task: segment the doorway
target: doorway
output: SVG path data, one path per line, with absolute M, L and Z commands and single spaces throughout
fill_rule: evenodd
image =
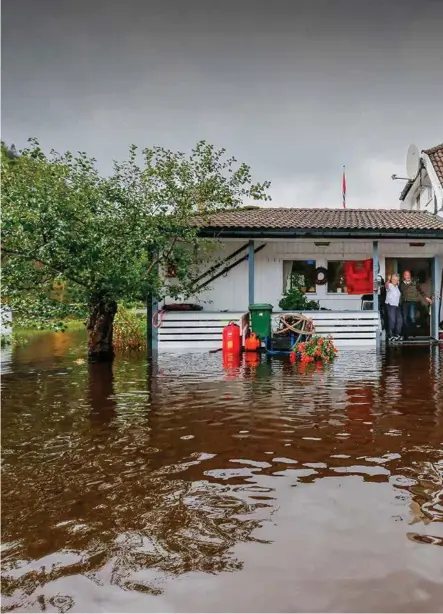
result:
M 410 271 L 413 279 L 418 281 L 422 289 L 427 296 L 432 296 L 433 290 L 433 282 L 432 278 L 433 272 L 433 258 L 386 258 L 386 279 L 389 274 L 396 273 L 402 276 L 405 271 Z M 430 307 L 421 300 L 420 301 L 416 316 L 416 324 L 409 333 L 411 337 L 430 338 L 432 331 Z

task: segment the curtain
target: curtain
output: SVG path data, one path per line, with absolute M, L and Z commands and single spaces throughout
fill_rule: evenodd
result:
M 291 286 L 291 278 L 293 261 L 284 261 L 283 264 L 283 293 L 285 293 Z

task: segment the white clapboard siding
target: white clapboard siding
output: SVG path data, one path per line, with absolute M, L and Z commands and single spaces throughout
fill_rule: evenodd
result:
M 249 321 L 249 314 L 242 312 L 166 312 L 163 317 L 161 325 L 158 329 L 158 343 L 159 351 L 180 350 L 185 350 L 190 352 L 202 349 L 218 349 L 222 347 L 222 336 L 224 327 L 232 321 L 240 326 L 243 339 L 246 335 Z

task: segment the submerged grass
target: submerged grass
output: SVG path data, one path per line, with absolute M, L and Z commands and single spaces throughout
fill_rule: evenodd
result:
M 147 344 L 147 332 L 146 319 L 144 314 L 137 313 L 134 309 L 120 306 L 115 318 L 113 340 L 115 350 L 122 351 L 139 351 L 145 349 Z M 38 336 L 54 330 L 53 323 L 48 321 L 48 326 L 29 328 L 14 327 L 10 333 L 1 335 L 1 347 L 11 346 L 16 347 L 27 345 L 34 338 Z M 58 332 L 74 331 L 79 330 L 86 330 L 85 321 L 81 319 L 64 319 L 60 324 Z
M 16 347 L 20 347 L 26 345 L 34 338 L 54 331 L 53 323 L 48 321 L 48 326 L 30 327 L 13 327 L 10 333 L 1 335 L 1 347 L 5 347 L 9 346 Z M 85 321 L 83 320 L 70 318 L 62 321 L 60 326 L 58 332 L 72 331 L 85 329 Z
M 146 348 L 147 342 L 147 331 L 146 320 L 144 316 L 132 310 L 123 307 L 119 307 L 114 323 L 114 331 L 113 340 L 115 349 L 121 351 L 139 351 Z

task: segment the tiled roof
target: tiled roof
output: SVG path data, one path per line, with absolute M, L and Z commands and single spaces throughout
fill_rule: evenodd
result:
M 429 157 L 435 170 L 436 174 L 441 185 L 443 186 L 443 143 L 442 143 L 434 147 L 423 151 L 423 153 L 427 154 Z
M 443 220 L 426 212 L 393 209 L 389 210 L 377 209 L 367 209 L 285 208 L 246 207 L 235 210 L 217 213 L 209 217 L 202 225 L 208 230 L 231 229 L 244 230 L 248 229 L 310 231 L 320 230 L 341 231 L 365 231 L 402 232 L 433 231 L 443 235 Z M 200 225 L 202 220 L 197 218 Z

